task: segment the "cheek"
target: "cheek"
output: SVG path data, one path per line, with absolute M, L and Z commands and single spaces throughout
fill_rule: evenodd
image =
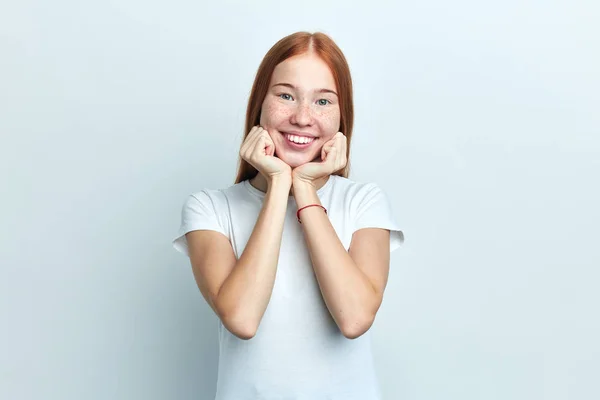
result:
M 291 116 L 292 112 L 290 109 L 280 104 L 274 103 L 266 100 L 263 104 L 261 111 L 260 125 L 267 128 L 271 127 L 272 128 L 278 126 L 280 122 L 287 119 Z
M 332 111 L 320 113 L 319 118 L 321 128 L 324 134 L 329 137 L 335 135 L 339 131 L 341 118 L 340 115 L 339 110 L 332 110 Z

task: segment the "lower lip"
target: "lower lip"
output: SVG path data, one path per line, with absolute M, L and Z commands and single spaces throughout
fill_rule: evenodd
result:
M 303 144 L 293 142 L 287 139 L 286 135 L 282 133 L 284 140 L 289 147 L 296 150 L 302 150 L 306 149 L 312 145 L 316 140 L 316 137 L 312 142 Z

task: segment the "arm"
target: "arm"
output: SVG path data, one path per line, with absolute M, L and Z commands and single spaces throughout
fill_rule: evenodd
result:
M 270 299 L 274 284 L 286 211 L 291 183 L 286 179 L 274 179 L 269 186 L 259 216 L 246 246 L 240 258 L 236 260 L 229 240 L 221 234 L 213 231 L 192 231 L 187 234 L 191 261 L 196 281 L 204 297 L 229 331 L 243 339 L 250 339 L 255 335 Z
M 301 211 L 300 215 L 305 239 L 309 250 L 314 270 L 325 302 L 334 320 L 344 335 L 352 339 L 360 336 L 369 329 L 381 304 L 389 270 L 389 231 L 384 229 L 368 228 L 355 232 L 348 253 L 345 249 L 326 214 L 318 207 L 310 207 Z M 294 195 L 299 208 L 309 204 L 320 204 L 315 187 L 309 184 L 294 182 Z

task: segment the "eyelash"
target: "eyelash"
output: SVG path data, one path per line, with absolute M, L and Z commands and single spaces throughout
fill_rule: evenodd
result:
M 330 104 L 332 104 L 332 102 L 327 99 L 320 99 L 317 101 L 324 100 L 329 104 L 319 104 L 323 106 Z M 286 95 L 292 97 L 292 96 L 287 93 L 282 93 L 277 96 L 281 98 L 282 98 L 282 96 Z M 283 99 L 286 100 L 288 99 Z

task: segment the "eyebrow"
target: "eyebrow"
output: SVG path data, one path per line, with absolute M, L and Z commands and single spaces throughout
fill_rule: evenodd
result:
M 331 93 L 339 97 L 337 93 L 330 89 L 323 88 L 319 89 L 316 89 L 315 92 L 320 93 Z M 296 89 L 298 88 L 289 83 L 279 83 L 275 84 L 271 87 L 279 86 L 283 86 L 288 87 L 292 89 Z

